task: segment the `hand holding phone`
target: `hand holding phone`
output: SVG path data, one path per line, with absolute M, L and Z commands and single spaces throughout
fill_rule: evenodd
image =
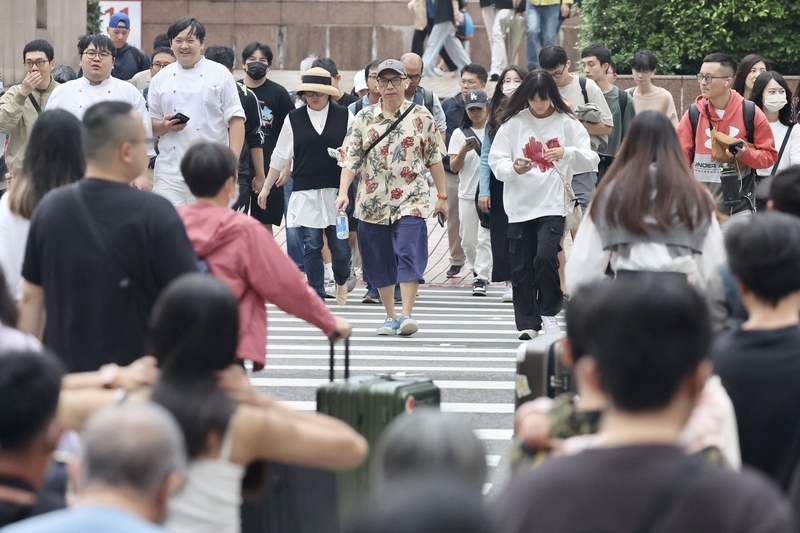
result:
M 442 227 L 446 226 L 445 225 L 445 217 L 443 212 L 442 211 L 438 211 L 436 215 L 437 217 L 438 224 Z
M 473 144 L 477 145 L 478 144 L 478 140 L 477 137 L 473 136 L 469 136 L 465 138 L 465 143 L 469 144 Z
M 173 115 L 171 120 L 175 120 L 176 119 L 178 120 L 178 124 L 183 124 L 187 123 L 190 119 L 190 118 L 183 114 L 179 112 Z
M 531 165 L 531 160 L 527 158 L 523 157 L 519 157 L 515 160 L 515 164 L 521 167 L 526 167 Z

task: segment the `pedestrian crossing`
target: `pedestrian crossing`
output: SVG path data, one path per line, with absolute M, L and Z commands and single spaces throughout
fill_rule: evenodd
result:
M 442 391 L 442 411 L 464 418 L 473 428 L 477 437 L 485 444 L 489 474 L 484 492 L 491 494 L 509 478 L 508 458 L 513 430 L 514 394 L 514 377 L 516 365 L 516 350 L 520 343 L 514 323 L 512 303 L 501 302 L 503 285 L 489 285 L 486 297 L 472 297 L 471 288 L 464 286 L 435 287 L 421 286 L 413 314 L 421 330 L 411 337 L 377 336 L 374 331 L 386 318 L 382 305 L 360 303 L 365 290 L 362 284 L 354 290 L 346 306 L 340 308 L 333 299 L 325 301 L 332 312 L 349 320 L 352 326 L 350 374 L 387 373 L 428 376 Z M 296 410 L 316 410 L 316 387 L 327 381 L 329 368 L 329 342 L 319 330 L 268 305 L 269 323 L 266 369 L 252 374 L 251 382 Z M 343 376 L 343 348 L 337 346 L 336 376 Z

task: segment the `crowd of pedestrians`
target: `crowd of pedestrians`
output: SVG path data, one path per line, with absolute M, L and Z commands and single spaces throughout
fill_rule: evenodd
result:
M 426 51 L 373 61 L 357 74 L 352 95 L 342 92 L 335 60 L 311 56 L 301 63 L 301 78 L 291 94 L 268 78 L 274 52 L 263 42 L 248 43 L 239 54 L 244 80 L 235 81 L 236 53 L 227 46 L 207 46 L 204 24 L 190 17 L 175 21 L 155 40 L 151 56 L 127 44 L 131 21 L 126 14 L 113 15 L 106 34 L 83 36 L 78 43 L 81 72 L 57 82 L 51 44 L 35 39 L 23 49 L 26 77 L 0 97 L 0 131 L 9 136 L 5 149 L 11 184 L 0 200 L 0 520 L 12 533 L 91 530 L 113 522 L 118 531 L 239 532 L 242 495 L 262 485 L 265 460 L 345 471 L 363 463 L 369 451 L 365 439 L 343 422 L 324 415 L 291 411 L 251 386 L 244 367 L 266 366 L 267 301 L 335 338 L 348 338 L 352 327 L 324 304 L 327 297 L 345 306 L 360 264 L 368 302 L 382 303 L 376 334 L 410 336 L 421 330 L 413 309 L 427 266 L 429 217 L 448 228 L 450 278 L 472 268 L 472 295 L 485 297 L 489 282 L 506 284 L 502 299 L 513 304 L 518 339 L 559 332 L 556 316 L 566 306 L 567 334 L 559 351 L 576 379 L 577 393 L 524 405 L 514 417 L 521 449 L 546 460 L 522 461 L 513 479 L 493 504 L 479 498 L 486 471 L 483 448 L 467 426 L 438 413 L 417 413 L 397 419 L 374 451 L 374 489 L 351 531 L 446 531 L 505 532 L 599 530 L 793 531 L 800 498 L 800 358 L 800 145 L 796 100 L 785 78 L 756 53 L 738 63 L 724 52 L 707 55 L 697 76 L 700 94 L 681 118 L 670 93 L 652 84 L 658 59 L 644 49 L 630 60 L 636 86 L 626 92 L 615 85 L 612 51 L 598 43 L 583 48 L 579 73 L 553 37 L 571 5 L 548 0 L 482 5 L 493 52 L 489 69 L 470 61 L 453 28 L 463 15 L 457 0 L 408 3 L 428 18 L 415 47 L 429 34 Z M 527 9 L 529 70 L 509 63 L 494 30 L 521 9 Z M 443 48 L 460 75 L 460 92 L 444 101 L 424 86 Z M 285 221 L 286 253 L 270 234 Z

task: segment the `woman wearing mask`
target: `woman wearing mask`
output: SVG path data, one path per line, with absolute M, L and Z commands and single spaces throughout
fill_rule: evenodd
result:
M 508 239 L 515 317 L 520 341 L 536 337 L 544 325 L 545 330 L 558 330 L 555 315 L 562 307 L 563 299 L 558 270 L 560 242 L 565 230 L 565 183 L 570 181 L 574 173 L 589 172 L 599 163 L 599 156 L 591 149 L 589 135 L 561 97 L 555 79 L 543 69 L 528 74 L 510 98 L 498 117 L 499 127 L 492 144 L 488 161 L 498 180 L 504 182 L 503 202 L 509 220 Z
M 489 215 L 489 225 L 491 241 L 492 263 L 492 282 L 505 282 L 505 290 L 502 297 L 502 302 L 512 302 L 513 297 L 507 239 L 508 227 L 508 219 L 503 204 L 503 183 L 495 178 L 488 163 L 488 159 L 493 139 L 499 127 L 498 118 L 503 105 L 519 86 L 527 72 L 519 66 L 512 65 L 504 69 L 488 106 L 486 127 L 481 150 L 480 175 L 478 198 L 478 209 Z
M 566 269 L 566 286 L 573 293 L 582 285 L 605 276 L 608 266 L 618 275 L 622 272 L 652 271 L 683 274 L 703 289 L 718 266 L 726 259 L 721 231 L 714 213 L 714 203 L 706 188 L 694 178 L 682 153 L 676 133 L 667 116 L 655 111 L 646 111 L 636 116 L 611 168 L 598 187 L 588 213 L 580 224 Z
M 796 128 L 796 118 L 792 111 L 792 94 L 786 81 L 779 73 L 772 71 L 767 71 L 757 77 L 754 84 L 751 100 L 762 109 L 769 121 L 774 137 L 775 146 L 778 151 L 778 159 L 772 168 L 757 170 L 756 200 L 758 209 L 764 209 L 769 198 L 769 191 L 772 179 L 776 172 L 792 165 L 800 164 L 800 128 Z
M 742 59 L 738 67 L 733 80 L 732 89 L 736 91 L 746 99 L 750 99 L 753 92 L 754 83 L 757 77 L 762 73 L 771 69 L 771 65 L 769 61 L 763 57 L 757 54 L 750 54 Z
M 488 96 L 482 89 L 469 90 L 465 98 L 465 114 L 461 127 L 453 132 L 449 144 L 450 165 L 452 170 L 458 173 L 459 180 L 458 195 L 459 218 L 460 222 L 459 231 L 464 251 L 468 262 L 473 265 L 474 277 L 472 291 L 473 296 L 485 296 L 491 265 L 492 256 L 489 230 L 481 225 L 475 205 L 475 199 L 479 181 L 481 141 L 484 137 L 487 110 Z

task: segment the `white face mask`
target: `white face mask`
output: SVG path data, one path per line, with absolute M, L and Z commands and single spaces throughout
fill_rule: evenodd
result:
M 508 83 L 503 85 L 502 91 L 505 96 L 510 97 L 520 85 L 520 83 L 516 82 L 511 82 L 513 83 Z
M 787 98 L 785 94 L 771 94 L 763 96 L 763 104 L 766 109 L 770 112 L 778 112 L 786 106 L 788 102 Z

